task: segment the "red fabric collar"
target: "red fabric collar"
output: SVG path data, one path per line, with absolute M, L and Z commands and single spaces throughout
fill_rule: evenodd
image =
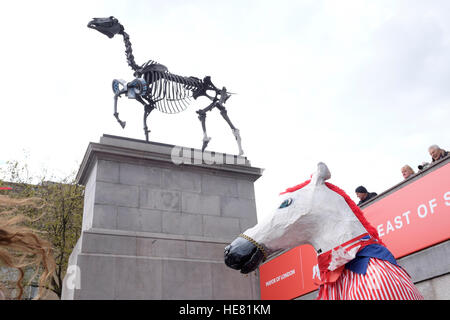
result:
M 365 233 L 352 239 L 318 256 L 318 263 L 320 274 L 321 281 L 315 284 L 319 285 L 326 283 L 331 283 L 336 281 L 339 277 L 345 268 L 345 264 L 333 271 L 328 269 L 332 259 L 332 251 L 335 251 L 343 247 L 347 251 L 359 246 L 358 252 L 366 246 L 374 243 L 378 243 L 378 241 L 372 237 L 366 240 L 361 238 L 368 236 L 368 233 Z

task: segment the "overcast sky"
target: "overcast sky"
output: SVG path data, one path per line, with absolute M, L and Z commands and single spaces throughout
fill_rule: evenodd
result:
M 78 168 L 89 142 L 98 142 L 103 133 L 143 139 L 141 104 L 133 100 L 120 99 L 119 113 L 128 126 L 123 130 L 113 117 L 113 95 L 110 82 L 116 78 L 131 81 L 134 77 L 126 62 L 122 37 L 110 39 L 86 26 L 92 17 L 116 16 L 131 38 L 137 63 L 141 64 L 151 59 L 166 65 L 172 73 L 202 78 L 208 74 L 218 87 L 226 86 L 229 91 L 238 93 L 229 99 L 226 106 L 231 119 L 241 132 L 243 148 L 252 165 L 266 169 L 255 185 L 258 216 L 266 215 L 276 206 L 278 193 L 307 179 L 321 160 L 328 165 L 332 174 L 331 182 L 342 188 L 355 200 L 354 188 L 363 184 L 368 190 L 380 193 L 403 179 L 399 169 L 406 163 L 415 168 L 423 161 L 429 161 L 428 146 L 435 143 L 446 149 L 450 149 L 450 0 L 414 1 L 370 0 L 224 1 L 16 1 L 2 2 L 0 14 L 2 41 L 0 56 L 0 117 L 1 121 L 0 166 L 10 159 L 23 159 L 24 151 L 29 154 L 30 165 L 37 173 L 43 166 L 61 177 Z M 152 141 L 201 148 L 202 130 L 195 111 L 206 106 L 208 101 L 200 99 L 178 115 L 167 115 L 154 111 L 149 118 Z M 208 134 L 212 137 L 208 150 L 237 154 L 237 146 L 229 128 L 218 112 L 213 110 L 207 117 Z

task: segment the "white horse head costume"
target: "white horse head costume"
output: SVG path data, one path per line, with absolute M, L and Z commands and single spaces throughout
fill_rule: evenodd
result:
M 247 230 L 225 248 L 225 264 L 244 273 L 248 273 L 254 270 L 272 254 L 280 250 L 289 249 L 304 244 L 310 244 L 317 250 L 321 281 L 318 299 L 421 299 L 422 297 L 410 280 L 406 272 L 397 265 L 393 256 L 386 248 L 379 238 L 376 229 L 369 224 L 361 211 L 351 199 L 341 189 L 324 181 L 332 177 L 328 168 L 324 163 L 319 163 L 311 179 L 286 191 L 280 195 L 279 205 L 274 213 L 253 227 Z

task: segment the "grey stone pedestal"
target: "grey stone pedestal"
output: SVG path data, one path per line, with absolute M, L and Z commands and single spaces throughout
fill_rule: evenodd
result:
M 257 222 L 253 182 L 261 176 L 262 170 L 251 166 L 247 158 L 197 150 L 104 135 L 98 143 L 90 143 L 77 176 L 78 182 L 86 186 L 85 193 L 82 234 L 70 257 L 68 270 L 64 282 L 62 299 L 259 299 L 259 280 L 254 273 L 247 277 L 226 267 L 223 262 L 223 248 L 240 233 Z

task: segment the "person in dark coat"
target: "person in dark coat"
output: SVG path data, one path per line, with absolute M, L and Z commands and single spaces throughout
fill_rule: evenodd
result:
M 357 196 L 360 200 L 358 204 L 358 206 L 360 206 L 367 201 L 377 196 L 377 193 L 373 192 L 370 192 L 370 194 L 364 186 L 360 186 L 356 188 L 355 192 Z
M 436 145 L 431 145 L 428 150 L 433 162 L 437 161 L 446 157 L 449 155 L 449 152 L 443 149 Z

